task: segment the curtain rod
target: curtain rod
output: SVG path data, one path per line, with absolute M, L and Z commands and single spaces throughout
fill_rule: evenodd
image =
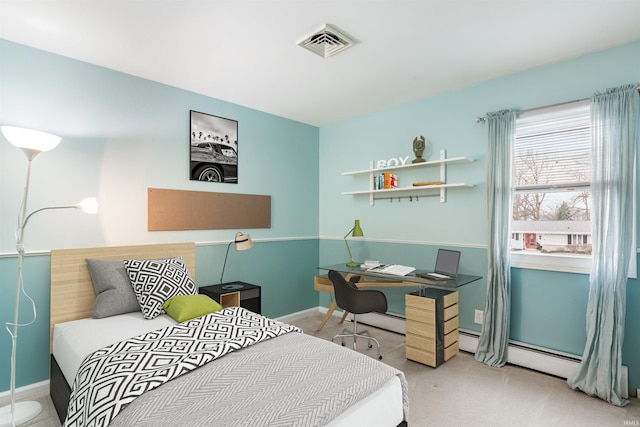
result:
M 571 101 L 555 104 L 543 107 L 538 107 L 530 109 L 518 111 L 517 114 L 528 112 L 544 108 L 549 108 L 564 105 L 573 103 L 586 101 L 590 99 L 591 98 L 585 98 L 583 99 L 582 99 Z M 473 120 L 477 123 L 480 123 L 486 121 L 486 116 L 482 117 L 477 117 Z M 639 85 L 636 89 L 640 95 L 640 86 Z

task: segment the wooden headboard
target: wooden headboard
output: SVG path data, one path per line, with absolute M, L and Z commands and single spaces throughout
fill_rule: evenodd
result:
M 51 250 L 51 274 L 50 339 L 53 335 L 53 326 L 58 323 L 90 317 L 95 301 L 95 293 L 85 258 L 102 259 L 142 259 L 182 257 L 192 278 L 195 283 L 195 245 L 192 241 L 188 243 L 158 244 L 133 246 L 107 247 Z

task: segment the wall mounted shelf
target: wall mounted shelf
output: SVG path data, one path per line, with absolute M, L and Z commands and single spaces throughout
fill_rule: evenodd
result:
M 373 162 L 370 162 L 370 169 L 364 170 L 345 172 L 341 174 L 345 176 L 369 175 L 369 190 L 352 191 L 342 192 L 343 195 L 370 195 L 370 205 L 374 205 L 374 200 L 387 199 L 393 197 L 397 194 L 404 195 L 407 197 L 415 197 L 405 195 L 412 193 L 417 197 L 432 194 L 434 189 L 439 191 L 440 203 L 446 202 L 446 190 L 450 188 L 470 187 L 474 187 L 474 184 L 460 183 L 446 183 L 446 168 L 449 164 L 474 162 L 474 159 L 467 157 L 446 158 L 446 150 L 440 150 L 440 159 L 421 163 L 415 163 L 382 168 L 373 168 Z M 430 167 L 439 167 L 441 184 L 418 186 L 409 186 L 387 189 L 374 189 L 373 184 L 375 175 L 381 173 L 392 171 L 404 171 L 412 169 L 427 168 Z

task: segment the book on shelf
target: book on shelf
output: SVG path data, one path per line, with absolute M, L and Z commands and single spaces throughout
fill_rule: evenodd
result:
M 374 176 L 374 190 L 390 189 L 398 187 L 398 175 L 394 173 L 384 172 L 384 173 Z

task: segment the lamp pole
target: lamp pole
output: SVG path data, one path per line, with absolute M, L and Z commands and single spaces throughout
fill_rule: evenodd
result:
M 18 226 L 15 233 L 18 262 L 16 290 L 13 322 L 5 322 L 5 328 L 11 336 L 12 348 L 11 357 L 10 392 L 11 404 L 0 409 L 0 427 L 8 427 L 24 423 L 34 418 L 40 413 L 42 408 L 39 402 L 31 401 L 15 402 L 16 351 L 17 347 L 18 328 L 30 325 L 35 322 L 37 315 L 35 301 L 25 292 L 22 274 L 24 259 L 24 234 L 27 223 L 33 215 L 44 210 L 57 209 L 77 208 L 89 213 L 97 213 L 98 203 L 94 198 L 84 200 L 76 205 L 47 207 L 36 210 L 27 215 L 27 203 L 30 184 L 31 165 L 34 158 L 41 152 L 55 147 L 61 138 L 46 133 L 19 128 L 2 126 L 2 132 L 9 141 L 24 152 L 28 160 L 26 183 L 22 203 L 18 217 Z M 26 323 L 20 324 L 19 319 L 20 296 L 22 292 L 31 303 L 33 312 L 33 319 Z
M 97 201 L 94 199 L 85 199 L 84 201 L 76 205 L 47 207 L 36 210 L 25 216 L 26 209 L 23 208 L 22 212 L 19 218 L 18 227 L 16 231 L 16 247 L 18 255 L 18 265 L 14 317 L 13 323 L 6 323 L 5 326 L 11 337 L 12 341 L 10 386 L 11 404 L 12 424 L 5 424 L 4 419 L 4 412 L 0 413 L 0 427 L 22 423 L 27 421 L 37 416 L 41 411 L 41 404 L 35 401 L 15 402 L 15 385 L 16 363 L 16 355 L 18 331 L 18 327 L 28 326 L 35 322 L 37 316 L 35 303 L 31 297 L 26 293 L 22 276 L 24 257 L 25 253 L 24 246 L 24 233 L 28 220 L 35 214 L 45 210 L 62 209 L 81 209 L 88 213 L 94 212 L 97 208 Z M 19 313 L 20 295 L 22 292 L 31 303 L 33 311 L 33 319 L 27 323 L 19 324 Z M 26 202 L 28 193 L 28 185 L 26 186 L 23 206 L 26 206 Z
M 235 244 L 235 250 L 240 251 L 251 249 L 253 246 L 253 242 L 249 234 L 246 234 L 241 232 L 237 232 L 234 238 L 234 240 L 229 243 L 227 247 L 225 258 L 220 279 L 220 283 L 222 283 L 223 277 L 230 248 L 232 244 Z
M 32 161 L 38 153 L 31 149 L 29 152 L 25 151 L 28 161 L 26 183 L 21 208 L 18 217 L 18 226 L 15 233 L 16 243 L 16 248 L 18 255 L 18 262 L 17 277 L 13 323 L 5 322 L 5 327 L 10 334 L 12 343 L 11 360 L 10 389 L 10 395 L 11 403 L 10 408 L 11 424 L 6 420 L 4 410 L 0 419 L 2 426 L 9 425 L 14 426 L 17 424 L 25 422 L 35 417 L 40 413 L 42 408 L 39 402 L 33 401 L 27 401 L 16 404 L 15 397 L 16 355 L 17 346 L 18 328 L 21 326 L 27 326 L 35 322 L 36 318 L 36 310 L 35 303 L 24 290 L 22 276 L 24 257 L 24 233 L 26 224 L 30 217 L 38 211 L 32 213 L 27 215 L 27 204 L 30 182 L 31 167 Z M 27 323 L 23 324 L 19 323 L 20 294 L 23 293 L 31 302 L 33 310 L 33 319 Z

